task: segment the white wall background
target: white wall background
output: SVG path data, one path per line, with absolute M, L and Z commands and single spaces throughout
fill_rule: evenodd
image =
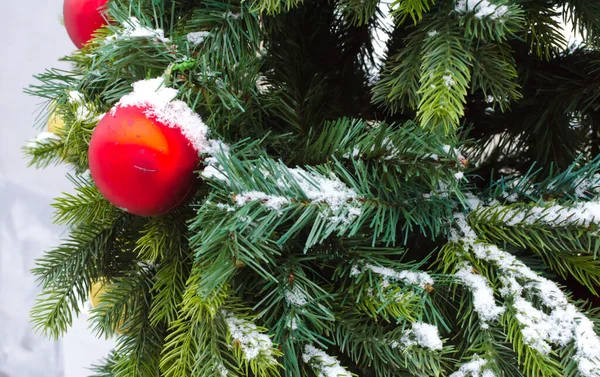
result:
M 4 27 L 3 47 L 0 57 L 0 336 L 0 377 L 83 377 L 88 375 L 88 366 L 108 353 L 110 342 L 95 339 L 87 329 L 86 316 L 82 316 L 75 321 L 73 328 L 66 337 L 58 342 L 45 339 L 32 332 L 28 314 L 38 290 L 30 272 L 36 258 L 42 255 L 44 249 L 56 244 L 63 229 L 51 225 L 52 210 L 49 205 L 52 198 L 71 188 L 65 177 L 66 169 L 53 167 L 43 170 L 27 168 L 20 148 L 40 131 L 33 128 L 37 99 L 23 94 L 23 88 L 34 82 L 32 75 L 51 67 L 67 67 L 57 59 L 75 49 L 59 21 L 62 11 L 62 0 L 37 0 L 29 2 L 0 0 L 0 24 Z

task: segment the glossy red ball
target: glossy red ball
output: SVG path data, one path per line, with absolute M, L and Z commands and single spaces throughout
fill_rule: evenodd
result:
M 142 216 L 152 216 L 168 212 L 182 203 L 195 191 L 197 179 L 194 172 L 198 167 L 200 160 L 198 153 L 178 128 L 170 127 L 147 115 L 144 107 L 132 106 L 130 107 L 117 107 L 116 111 L 107 113 L 94 130 L 89 147 L 89 162 L 91 175 L 99 190 L 111 203 L 131 213 Z
M 106 24 L 102 11 L 108 0 L 64 0 L 63 11 L 64 23 L 69 36 L 75 45 L 80 48 L 91 39 L 94 32 Z

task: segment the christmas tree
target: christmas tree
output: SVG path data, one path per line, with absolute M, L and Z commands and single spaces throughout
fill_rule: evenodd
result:
M 46 252 L 34 270 L 43 289 L 31 314 L 36 329 L 55 339 L 66 332 L 86 301 L 93 300 L 91 327 L 99 337 L 117 337 L 116 349 L 95 370 L 93 376 L 144 377 L 318 376 L 585 377 L 600 376 L 600 257 L 600 156 L 600 2 L 593 0 L 452 0 L 304 0 L 66 0 L 65 25 L 79 50 L 64 58 L 73 67 L 69 71 L 49 69 L 28 92 L 42 98 L 39 127 L 51 127 L 25 148 L 32 165 L 69 164 L 76 192 L 55 199 L 56 222 L 70 229 L 62 244 Z M 579 46 L 569 46 L 563 35 L 563 23 L 583 37 Z

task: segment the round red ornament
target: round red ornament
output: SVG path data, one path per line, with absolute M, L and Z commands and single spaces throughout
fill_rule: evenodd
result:
M 102 14 L 101 8 L 105 6 L 108 0 L 64 0 L 63 11 L 64 23 L 70 38 L 77 47 L 80 48 L 91 39 L 94 32 L 105 25 L 105 20 Z
M 147 216 L 159 215 L 170 211 L 186 200 L 194 191 L 197 179 L 194 173 L 200 161 L 199 155 L 178 127 L 170 127 L 152 116 L 148 106 L 117 107 L 103 117 L 93 132 L 89 148 L 89 162 L 91 175 L 101 193 L 114 205 L 136 215 Z

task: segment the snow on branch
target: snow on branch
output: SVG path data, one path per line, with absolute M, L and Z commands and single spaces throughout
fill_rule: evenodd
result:
M 277 362 L 272 352 L 273 344 L 270 338 L 259 330 L 255 324 L 245 319 L 239 318 L 233 314 L 228 312 L 224 312 L 229 330 L 231 336 L 235 344 L 239 344 L 246 360 L 251 361 L 260 357 L 264 359 L 271 364 L 276 364 Z
M 69 103 L 73 108 L 75 116 L 78 121 L 89 122 L 94 123 L 99 121 L 105 115 L 101 114 L 98 114 L 96 109 L 94 105 L 86 102 L 83 94 L 77 91 L 69 91 Z
M 60 137 L 55 134 L 51 132 L 40 132 L 42 133 L 38 134 L 36 138 L 30 141 L 27 145 L 28 148 L 37 148 L 39 145 L 44 143 L 49 140 L 60 141 L 61 139 Z
M 124 28 L 113 35 L 107 37 L 105 40 L 109 43 L 116 40 L 130 39 L 137 38 L 145 38 L 158 40 L 165 43 L 170 42 L 170 39 L 165 37 L 163 29 L 153 29 L 142 25 L 139 20 L 135 17 L 130 17 L 130 19 L 124 24 Z
M 479 260 L 492 264 L 499 269 L 499 279 L 502 285 L 500 294 L 505 300 L 509 308 L 515 312 L 515 317 L 521 326 L 521 331 L 524 343 L 543 354 L 547 354 L 557 347 L 564 347 L 572 343 L 576 351 L 573 358 L 578 364 L 580 375 L 584 377 L 591 377 L 600 375 L 600 339 L 595 332 L 593 323 L 572 304 L 558 286 L 552 281 L 540 276 L 511 254 L 493 245 L 478 242 L 477 236 L 466 220 L 465 214 L 458 214 L 455 219 L 461 235 L 456 232 L 451 236 L 451 240 L 458 242 L 462 241 Z M 538 298 L 547 310 L 542 310 L 536 307 L 523 296 L 526 291 L 530 295 Z
M 502 17 L 508 13 L 509 9 L 506 5 L 501 5 L 495 4 L 487 0 L 460 0 L 457 1 L 455 10 L 460 13 L 463 14 L 471 12 L 475 14 L 473 15 L 478 18 L 484 18 L 488 17 L 492 19 L 497 19 Z
M 302 357 L 303 361 L 311 366 L 317 374 L 317 377 L 352 377 L 352 374 L 342 367 L 337 359 L 328 355 L 323 351 L 311 345 L 306 345 Z
M 484 369 L 488 362 L 487 360 L 475 355 L 475 357 L 470 361 L 462 365 L 459 370 L 451 374 L 450 377 L 497 377 L 492 371 L 488 369 Z
M 575 195 L 579 198 L 583 198 L 586 196 L 586 192 L 589 191 L 597 195 L 599 194 L 600 184 L 600 174 L 595 174 L 589 178 L 584 178 L 579 180 L 574 184 L 575 190 Z
M 320 215 L 327 217 L 331 222 L 349 224 L 357 218 L 362 212 L 360 206 L 358 194 L 346 185 L 332 173 L 329 178 L 301 168 L 291 168 L 283 167 L 289 174 L 281 176 L 276 184 L 281 191 L 294 191 L 299 188 L 305 198 L 312 204 L 326 204 L 328 209 Z M 259 191 L 249 191 L 236 194 L 235 201 L 239 207 L 251 202 L 259 201 L 269 209 L 281 212 L 282 207 L 305 199 L 294 197 L 287 197 L 280 195 L 269 194 Z M 210 175 L 216 175 L 211 170 Z
M 406 270 L 396 271 L 390 268 L 377 266 L 376 265 L 368 264 L 363 265 L 357 264 L 351 270 L 350 276 L 357 276 L 367 271 L 371 272 L 382 277 L 385 280 L 393 280 L 401 282 L 408 285 L 415 285 L 424 289 L 434 285 L 434 279 L 427 272 Z
M 305 293 L 300 290 L 297 286 L 295 286 L 290 290 L 286 290 L 285 296 L 286 302 L 293 306 L 300 307 L 304 306 L 308 303 L 308 299 Z
M 473 267 L 465 262 L 455 274 L 461 281 L 472 293 L 473 297 L 474 309 L 480 317 L 482 329 L 488 328 L 488 324 L 499 319 L 505 308 L 496 304 L 494 293 L 487 279 L 483 276 L 473 272 Z
M 497 219 L 509 226 L 530 225 L 537 223 L 542 223 L 554 226 L 563 226 L 568 225 L 583 226 L 587 226 L 600 223 L 600 202 L 596 201 L 590 202 L 581 202 L 571 206 L 565 206 L 557 204 L 548 206 L 514 207 L 498 205 L 482 209 L 477 215 L 484 219 Z
M 198 32 L 191 32 L 186 35 L 188 42 L 195 46 L 196 46 L 202 43 L 207 37 L 211 36 L 211 33 L 207 31 L 200 31 Z
M 413 346 L 417 346 L 434 351 L 441 350 L 443 347 L 443 343 L 439 335 L 438 327 L 430 324 L 418 322 L 411 323 L 411 328 L 405 331 L 399 343 L 397 342 L 392 343 L 392 348 L 397 348 L 401 344 L 404 350 Z

